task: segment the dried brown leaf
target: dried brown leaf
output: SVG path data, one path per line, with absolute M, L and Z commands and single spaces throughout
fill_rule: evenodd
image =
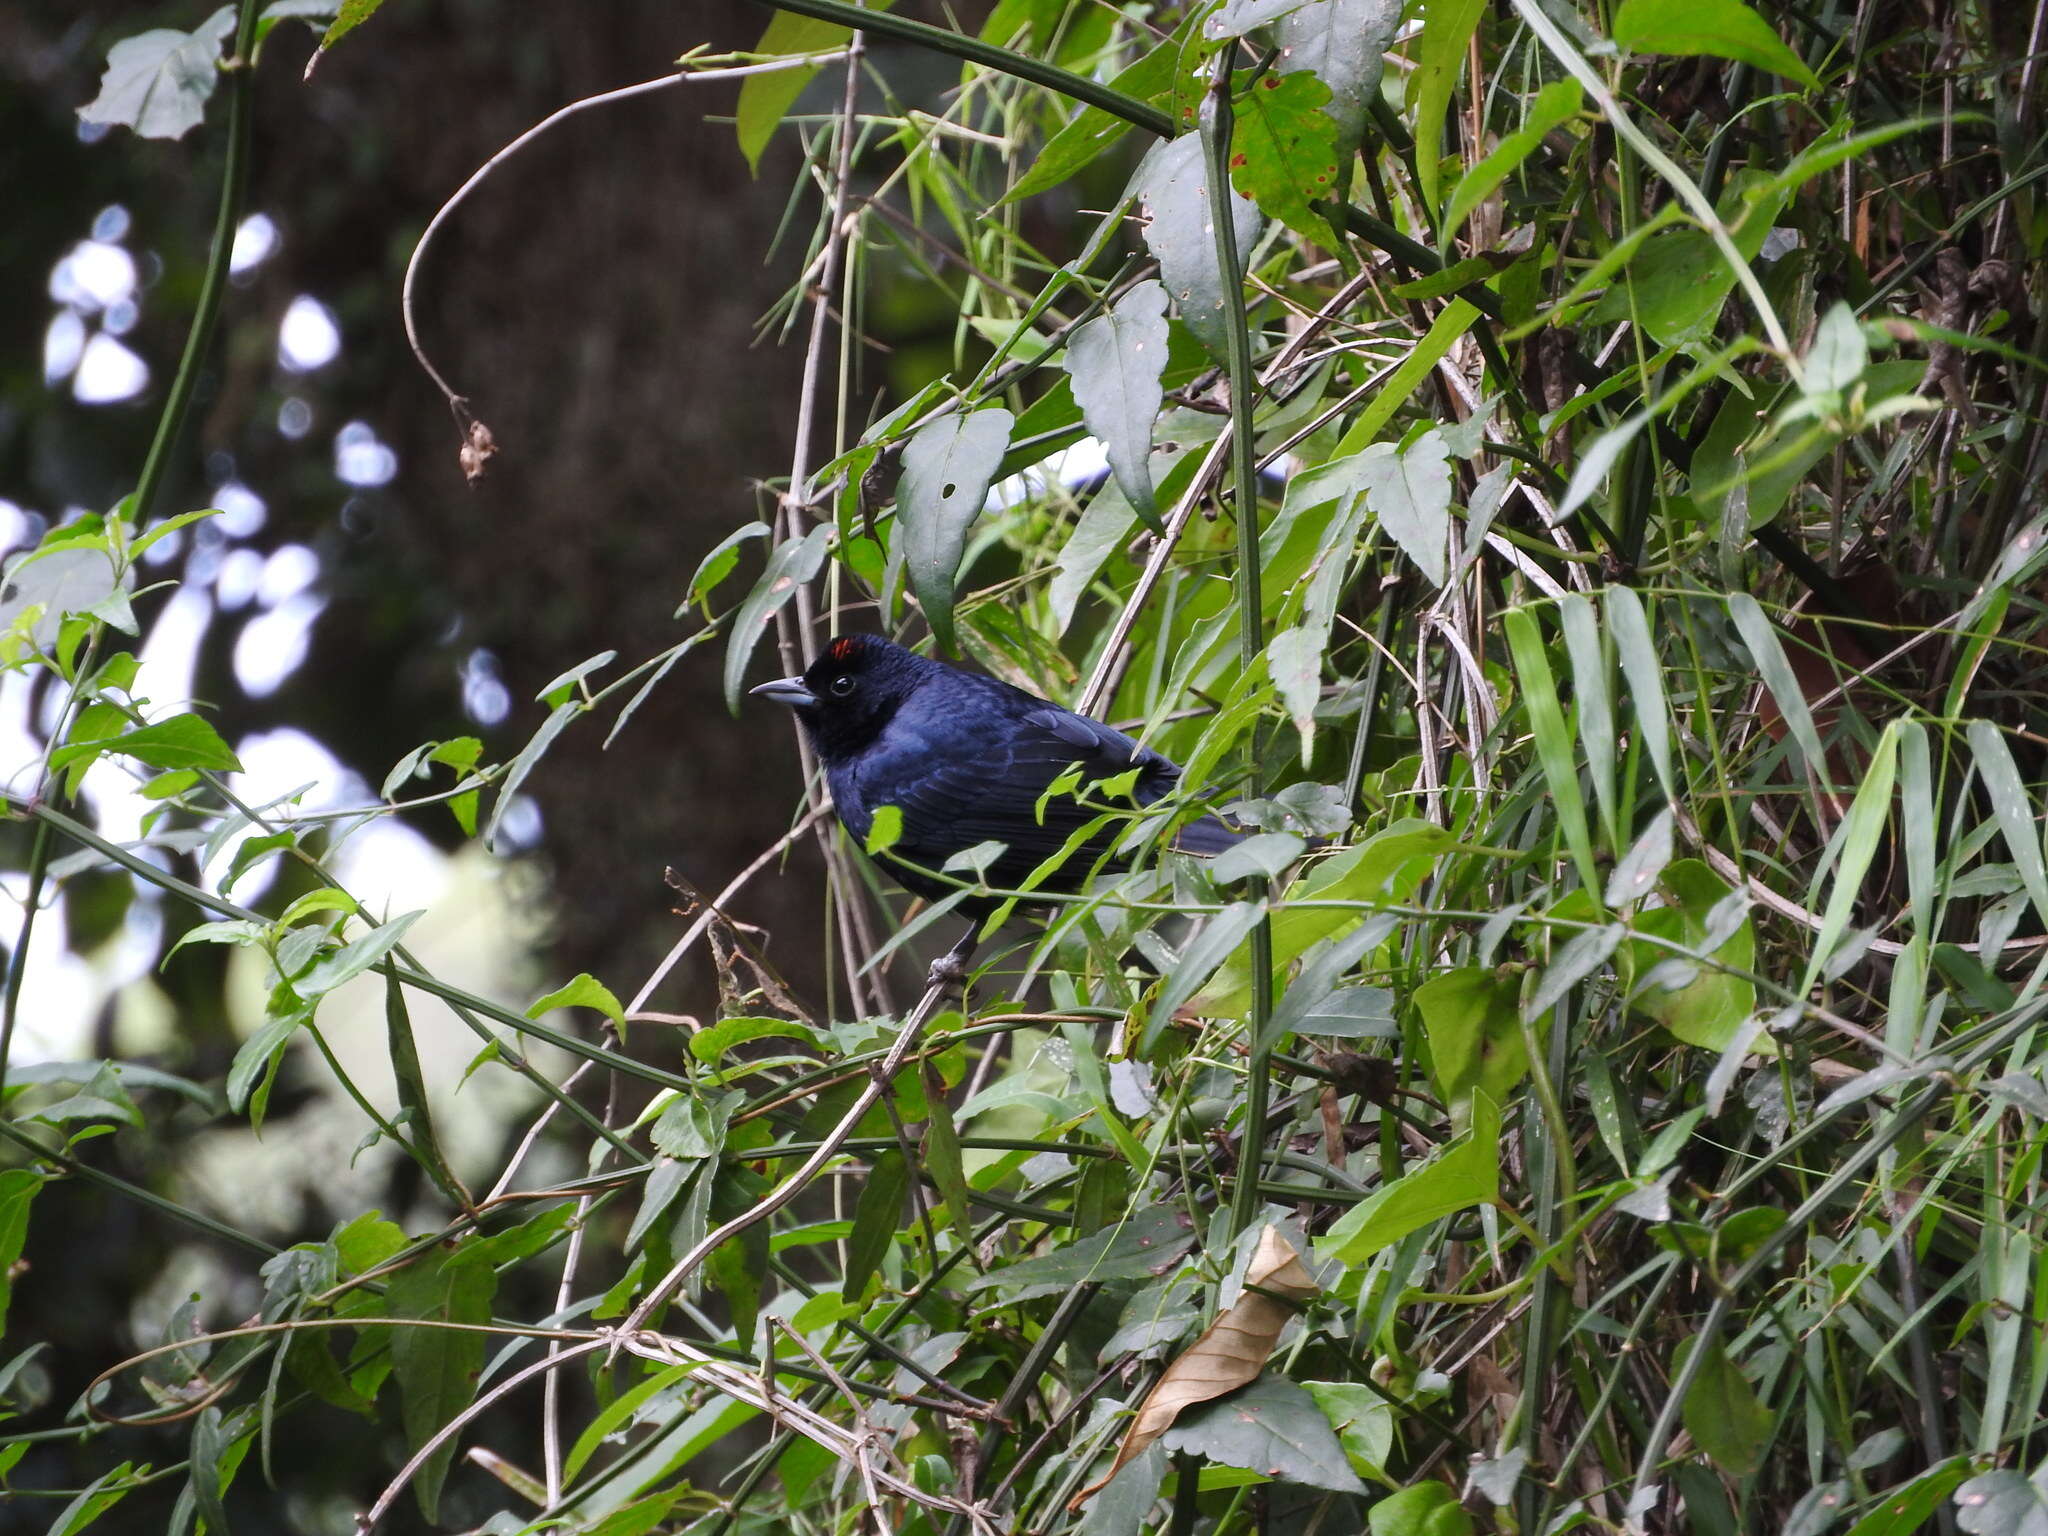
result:
M 1271 1224 L 1263 1229 L 1237 1301 L 1217 1318 L 1190 1348 L 1173 1361 L 1143 1400 L 1107 1475 L 1075 1495 L 1068 1507 L 1073 1513 L 1170 1428 L 1184 1410 L 1223 1396 L 1255 1380 L 1274 1351 L 1284 1326 L 1319 1289 L 1293 1245 Z

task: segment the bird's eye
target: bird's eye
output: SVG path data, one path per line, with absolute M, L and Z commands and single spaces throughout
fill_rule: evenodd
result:
M 843 697 L 849 696 L 854 690 L 855 684 L 853 677 L 848 674 L 843 674 L 834 678 L 830 684 L 830 692 L 836 696 Z

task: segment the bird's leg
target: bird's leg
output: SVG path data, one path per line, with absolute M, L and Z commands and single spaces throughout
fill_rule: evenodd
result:
M 976 946 L 978 925 L 970 925 L 965 934 L 950 950 L 932 962 L 928 975 L 929 984 L 934 987 L 964 985 L 969 975 L 968 962 Z

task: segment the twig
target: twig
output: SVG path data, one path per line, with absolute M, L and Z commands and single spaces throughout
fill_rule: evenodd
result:
M 468 398 L 455 391 L 428 357 L 418 338 L 413 299 L 416 277 L 426 251 L 448 217 L 489 176 L 514 155 L 557 124 L 581 112 L 682 84 L 726 80 L 810 66 L 845 55 L 845 49 L 793 56 L 743 66 L 679 72 L 587 97 L 562 107 L 513 139 L 477 169 L 432 217 L 409 258 L 401 287 L 401 315 L 407 342 L 417 362 L 443 394 L 465 435 L 465 472 L 472 481 L 482 473 L 481 460 L 472 469 L 468 454 L 476 445 L 475 432 L 483 426 L 470 411 Z M 481 454 L 486 459 L 495 445 Z

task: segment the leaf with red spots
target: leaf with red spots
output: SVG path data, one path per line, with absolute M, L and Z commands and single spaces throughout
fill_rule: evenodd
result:
M 1339 178 L 1338 123 L 1323 110 L 1332 97 L 1329 87 L 1309 73 L 1266 76 L 1237 105 L 1232 166 L 1232 184 L 1265 212 L 1312 240 L 1331 244 L 1335 238 L 1327 220 L 1312 208 L 1312 202 L 1336 196 Z

